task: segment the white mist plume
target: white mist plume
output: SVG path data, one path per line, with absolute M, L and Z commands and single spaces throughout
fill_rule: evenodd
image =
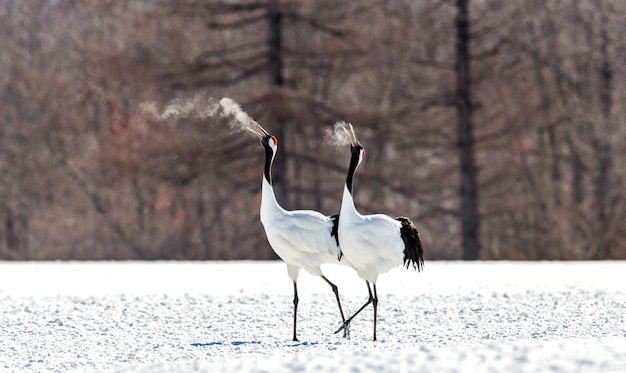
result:
M 230 119 L 227 124 L 234 130 L 242 131 L 248 128 L 252 128 L 256 126 L 256 122 L 233 100 L 227 97 L 225 97 L 220 100 L 219 104 L 222 110 L 222 116 Z
M 171 100 L 164 108 L 161 112 L 157 109 L 156 103 L 151 101 L 140 104 L 140 109 L 143 115 L 148 115 L 159 121 L 163 121 L 173 118 L 186 118 L 190 117 L 200 119 L 204 119 L 215 116 L 219 108 L 219 104 L 217 104 L 213 98 L 206 99 L 198 95 L 186 100 L 178 98 Z
M 340 121 L 335 123 L 333 129 L 326 129 L 326 133 L 325 135 L 326 141 L 335 146 L 344 146 L 350 144 L 345 132 L 344 132 L 343 128 L 349 125 L 344 121 Z
M 225 97 L 219 100 L 213 97 L 208 98 L 198 95 L 190 99 L 185 99 L 177 98 L 172 100 L 160 111 L 155 102 L 149 101 L 141 103 L 139 107 L 144 116 L 148 116 L 156 120 L 161 121 L 184 118 L 202 119 L 217 118 L 226 120 L 228 125 L 232 130 L 240 132 L 250 128 L 255 129 L 258 125 L 232 98 Z

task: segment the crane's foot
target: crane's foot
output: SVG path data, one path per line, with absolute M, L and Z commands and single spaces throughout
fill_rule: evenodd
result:
M 344 332 L 344 338 L 345 338 L 349 339 L 350 337 L 349 329 L 350 323 L 348 322 L 344 322 L 339 329 L 334 332 L 334 334 L 336 334 L 343 330 Z

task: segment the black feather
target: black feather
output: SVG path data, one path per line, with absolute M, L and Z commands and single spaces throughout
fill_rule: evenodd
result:
M 397 217 L 396 220 L 400 221 L 401 225 L 400 234 L 405 245 L 404 254 L 404 266 L 408 269 L 411 264 L 415 270 L 422 271 L 424 266 L 423 255 L 423 249 L 419 234 L 413 222 L 408 217 Z
M 333 225 L 331 229 L 331 236 L 334 237 L 336 242 L 337 246 L 339 246 L 338 232 L 339 216 L 338 214 L 330 217 L 333 223 Z M 340 249 L 339 257 L 338 255 L 338 260 L 340 261 L 343 255 L 343 254 Z

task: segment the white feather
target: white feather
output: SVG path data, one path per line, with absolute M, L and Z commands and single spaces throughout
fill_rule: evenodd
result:
M 330 234 L 333 224 L 330 218 L 316 211 L 306 210 L 287 211 L 278 205 L 271 185 L 263 177 L 261 211 L 261 221 L 264 227 L 269 243 L 280 258 L 288 264 L 298 266 L 303 268 L 313 275 L 322 276 L 320 265 L 328 263 L 338 263 L 338 259 L 340 250 L 334 238 Z M 296 281 L 297 276 L 291 279 Z
M 403 257 L 404 243 L 400 234 L 401 223 L 383 214 L 367 215 L 362 215 L 355 209 L 352 196 L 345 186 L 344 190 L 338 230 L 340 245 L 345 258 L 350 262 L 352 266 L 364 280 L 375 283 L 379 274 L 385 273 L 403 263 Z

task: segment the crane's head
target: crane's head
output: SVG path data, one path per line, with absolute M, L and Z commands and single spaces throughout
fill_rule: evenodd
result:
M 277 149 L 277 145 L 278 141 L 276 137 L 270 134 L 262 127 L 258 123 L 254 122 L 254 128 L 249 127 L 245 128 L 251 133 L 256 136 L 261 140 L 261 144 L 267 149 L 271 150 L 275 154 Z
M 359 165 L 363 159 L 365 155 L 365 150 L 358 140 L 352 124 L 347 124 L 349 125 L 344 125 L 343 129 L 350 143 L 352 155 L 358 154 L 359 159 L 358 160 Z

